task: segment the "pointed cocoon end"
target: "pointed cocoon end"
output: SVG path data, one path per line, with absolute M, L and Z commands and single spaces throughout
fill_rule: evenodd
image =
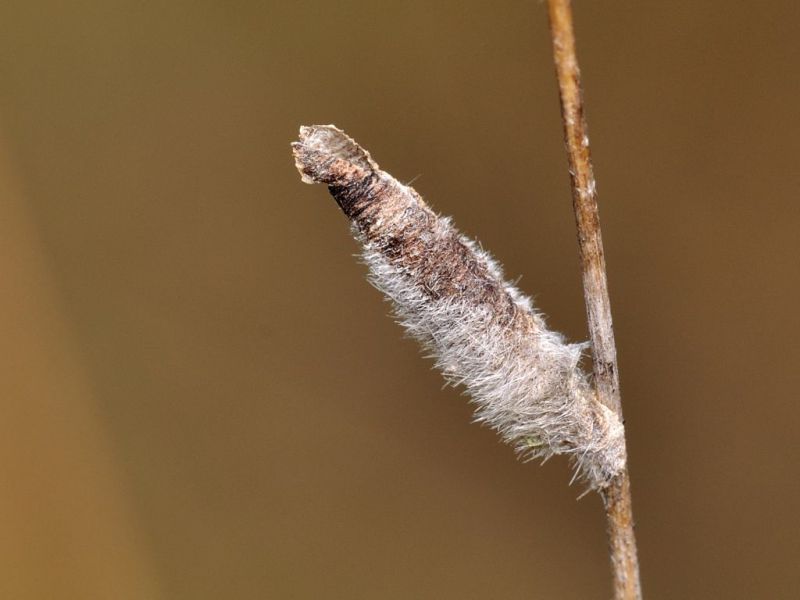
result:
M 352 139 L 334 125 L 314 125 L 300 127 L 299 141 L 292 143 L 295 165 L 301 175 L 301 180 L 305 183 L 325 183 L 330 184 L 350 178 L 363 177 L 367 173 L 380 170 L 378 166 L 371 158 L 368 152 L 362 148 Z

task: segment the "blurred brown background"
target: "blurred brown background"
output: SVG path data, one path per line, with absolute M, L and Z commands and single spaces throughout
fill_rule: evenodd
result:
M 441 389 L 441 379 L 387 316 L 388 307 L 364 279 L 346 223 L 322 187 L 301 185 L 287 146 L 302 123 L 337 123 L 372 151 L 382 166 L 414 187 L 496 255 L 558 328 L 577 341 L 587 336 L 545 6 L 539 2 L 124 2 L 12 2 L 0 5 L 0 454 L 0 597 L 18 599 L 607 598 L 610 592 L 602 509 L 594 495 L 579 501 L 565 461 L 521 465 L 490 431 L 469 424 L 471 410 L 457 390 Z M 644 588 L 647 598 L 800 598 L 798 309 L 800 13 L 795 2 L 677 2 L 576 2 L 575 9 L 619 348 Z

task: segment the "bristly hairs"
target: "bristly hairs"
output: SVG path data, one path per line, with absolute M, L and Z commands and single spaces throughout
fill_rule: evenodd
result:
M 413 188 L 402 184 L 380 169 L 367 151 L 332 124 L 301 127 L 299 141 L 292 144 L 296 165 L 305 183 L 324 183 L 350 222 L 356 239 L 361 243 L 371 282 L 391 300 L 398 321 L 435 357 L 436 365 L 448 382 L 464 386 L 476 406 L 475 420 L 490 426 L 524 458 L 547 458 L 555 454 L 569 455 L 576 468 L 576 474 L 592 489 L 602 489 L 626 467 L 624 427 L 615 412 L 600 403 L 579 363 L 584 345 L 566 343 L 561 335 L 548 329 L 528 298 L 504 278 L 500 266 L 490 255 L 455 229 L 450 219 L 434 213 Z

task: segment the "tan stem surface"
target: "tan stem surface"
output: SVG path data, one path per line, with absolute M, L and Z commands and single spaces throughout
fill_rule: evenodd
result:
M 550 24 L 571 178 L 572 195 L 577 228 L 584 289 L 593 359 L 594 381 L 599 401 L 622 416 L 618 370 L 596 193 L 581 88 L 570 2 L 569 0 L 548 0 Z M 615 600 L 641 600 L 641 592 L 628 471 L 626 467 L 601 493 L 605 504 L 612 567 Z

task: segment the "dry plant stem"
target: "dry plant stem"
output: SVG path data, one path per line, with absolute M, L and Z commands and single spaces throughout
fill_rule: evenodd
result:
M 594 379 L 598 400 L 622 417 L 617 361 L 607 285 L 606 270 L 586 124 L 583 107 L 570 4 L 570 0 L 548 0 L 550 24 L 570 169 L 574 209 L 576 218 L 585 297 L 592 348 Z M 601 493 L 605 504 L 616 600 L 632 600 L 641 598 L 637 553 L 633 524 L 629 476 L 626 466 Z

